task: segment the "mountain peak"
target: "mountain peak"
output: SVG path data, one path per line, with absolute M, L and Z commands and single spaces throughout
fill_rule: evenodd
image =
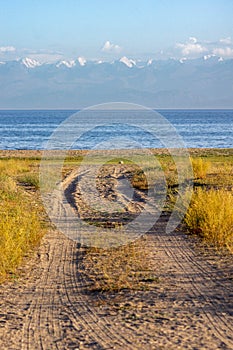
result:
M 152 64 L 154 60 L 153 59 L 149 59 L 147 63 L 147 66 L 150 66 Z
M 180 59 L 179 62 L 183 64 L 184 62 L 188 60 L 188 58 L 184 57 Z
M 41 65 L 42 64 L 38 61 L 34 59 L 26 57 L 27 58 L 23 58 L 21 61 L 22 64 L 28 68 L 34 68 Z
M 205 61 L 211 59 L 216 58 L 216 55 L 214 54 L 207 54 L 209 55 L 204 55 L 203 58 Z
M 58 68 L 61 66 L 66 66 L 67 68 L 71 68 L 75 66 L 76 65 L 75 60 L 73 60 L 67 61 L 63 60 L 59 62 L 56 66 Z
M 131 68 L 136 65 L 136 62 L 134 60 L 130 59 L 125 56 L 121 58 L 120 61 L 120 62 L 124 64 L 128 67 Z
M 83 57 L 78 57 L 77 61 L 79 62 L 80 66 L 84 66 L 86 63 L 87 62 L 85 58 Z
M 51 63 L 40 63 L 30 58 L 8 61 L 0 65 L 0 87 L 2 92 L 0 96 L 0 105 L 4 108 L 53 108 L 72 108 L 76 106 L 85 106 L 115 99 L 144 104 L 157 108 L 233 108 L 232 93 L 232 81 L 233 59 L 224 59 L 224 63 L 218 56 L 207 58 L 202 57 L 191 59 L 177 59 L 137 61 L 126 57 L 119 58 L 112 62 L 106 60 L 103 64 L 97 60 L 87 61 L 77 56 L 73 61 L 69 58 Z

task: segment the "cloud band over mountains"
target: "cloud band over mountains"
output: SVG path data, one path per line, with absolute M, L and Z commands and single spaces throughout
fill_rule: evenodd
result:
M 136 52 L 138 53 L 132 52 L 118 43 L 107 40 L 102 46 L 100 45 L 96 52 L 95 57 L 88 57 L 85 52 L 79 52 L 77 47 L 77 57 L 80 56 L 90 59 L 94 58 L 103 60 L 103 57 L 110 60 L 114 59 L 118 59 L 123 56 L 130 56 L 136 59 L 154 58 L 155 59 L 167 59 L 171 57 L 178 59 L 191 58 L 196 58 L 205 55 L 216 55 L 225 58 L 233 58 L 233 42 L 231 37 L 222 38 L 215 41 L 202 41 L 194 36 L 190 36 L 188 40 L 184 42 L 178 42 L 171 48 L 163 49 L 159 51 L 153 51 L 153 47 L 151 48 L 150 53 Z M 22 58 L 26 56 L 33 59 L 36 59 L 43 63 L 46 62 L 55 62 L 62 59 L 73 59 L 75 55 L 61 50 L 49 50 L 43 49 L 35 50 L 24 48 L 17 48 L 11 45 L 0 45 L 0 60 L 4 61 Z

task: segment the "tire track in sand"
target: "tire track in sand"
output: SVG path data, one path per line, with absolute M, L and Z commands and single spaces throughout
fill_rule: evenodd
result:
M 177 267 L 177 274 L 183 273 L 182 281 L 183 287 L 191 297 L 203 302 L 198 306 L 206 323 L 223 343 L 231 349 L 233 346 L 233 328 L 232 283 L 230 279 L 226 279 L 221 276 L 224 271 L 212 267 L 204 257 L 199 254 L 197 255 L 184 234 L 175 232 L 169 234 L 165 234 L 165 224 L 163 228 L 162 234 L 158 234 L 158 225 L 162 225 L 160 219 L 157 225 L 152 229 L 154 240 L 158 240 L 163 247 L 165 257 L 169 259 L 172 264 Z M 73 200 L 73 207 L 78 209 L 77 198 Z M 74 185 L 78 185 L 77 179 L 73 178 Z M 79 183 L 87 179 L 81 177 Z M 228 276 L 233 273 L 232 267 Z M 114 169 L 114 178 L 116 178 L 116 173 Z M 78 190 L 75 197 L 79 196 Z M 85 189 L 85 183 L 81 186 Z M 69 198 L 72 204 L 72 197 Z M 118 196 L 117 189 L 115 195 Z
M 182 289 L 192 298 L 199 301 L 199 308 L 205 319 L 206 325 L 212 329 L 219 339 L 231 349 L 233 349 L 233 305 L 232 282 L 230 279 L 226 282 L 225 277 L 220 275 L 223 271 L 214 269 L 202 255 L 196 254 L 189 241 L 181 232 L 174 232 L 170 234 L 166 234 L 164 228 L 159 235 L 159 229 L 155 227 L 151 232 L 154 239 L 158 240 L 161 247 L 169 262 L 173 267 L 177 266 L 177 285 L 182 285 Z M 182 299 L 182 295 L 177 294 L 178 297 Z M 231 268 L 231 277 L 233 272 L 233 268 Z M 181 280 L 178 279 L 181 274 Z
M 0 330 L 2 336 L 0 342 L 1 349 L 25 350 L 102 349 L 169 349 L 188 349 L 201 348 L 210 350 L 217 349 L 233 349 L 233 336 L 232 321 L 233 317 L 232 302 L 232 280 L 228 276 L 232 277 L 232 264 L 227 274 L 221 267 L 214 267 L 199 251 L 194 249 L 188 238 L 183 234 L 177 231 L 170 234 L 165 233 L 166 221 L 168 217 L 162 217 L 148 234 L 148 248 L 156 270 L 160 271 L 162 284 L 154 291 L 139 293 L 141 299 L 145 295 L 148 312 L 152 312 L 154 307 L 156 311 L 165 311 L 172 317 L 168 320 L 155 322 L 155 317 L 146 323 L 143 319 L 129 323 L 118 311 L 115 317 L 116 324 L 112 322 L 114 318 L 107 315 L 102 315 L 86 293 L 86 289 L 89 283 L 82 273 L 80 263 L 85 250 L 76 243 L 57 231 L 50 231 L 44 239 L 40 248 L 37 263 L 24 285 L 9 286 L 7 297 L 6 293 L 7 289 L 3 289 L 5 299 L 10 303 L 10 308 L 2 305 L 2 311 L 9 315 L 9 319 Z M 68 217 L 67 203 L 51 201 L 54 215 Z M 75 190 L 77 179 L 71 177 L 66 185 L 74 183 L 69 199 L 73 198 L 75 206 L 77 197 Z M 190 322 L 189 335 L 179 327 L 183 317 Z M 137 294 L 133 295 L 126 295 L 137 304 L 139 300 Z M 199 324 L 197 330 L 193 329 L 192 317 Z M 19 316 L 23 319 L 16 328 Z M 85 175 L 78 180 L 85 181 Z M 97 298 L 102 299 L 101 294 Z

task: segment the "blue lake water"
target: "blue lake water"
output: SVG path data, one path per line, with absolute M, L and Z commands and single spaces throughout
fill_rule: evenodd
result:
M 137 144 L 143 148 L 166 147 L 168 141 L 172 139 L 174 133 L 180 136 L 186 147 L 211 148 L 233 148 L 233 110 L 162 110 L 158 111 L 164 120 L 168 121 L 171 128 L 165 130 L 165 142 L 161 141 L 159 132 L 159 136 L 155 137 L 156 130 L 163 130 L 163 122 L 160 120 L 144 118 L 144 111 L 124 111 L 119 119 L 113 111 L 105 111 L 105 122 L 103 125 L 103 119 L 98 120 L 98 112 L 89 112 L 88 116 L 77 115 L 76 122 L 73 126 L 72 121 L 68 124 L 70 129 L 65 128 L 55 135 L 60 138 L 59 142 L 55 144 L 51 143 L 56 148 L 86 149 L 99 148 L 136 148 Z M 57 127 L 68 118 L 76 112 L 68 110 L 0 110 L 0 149 L 10 150 L 25 149 L 44 149 Z M 66 139 L 70 131 L 72 136 L 67 143 Z

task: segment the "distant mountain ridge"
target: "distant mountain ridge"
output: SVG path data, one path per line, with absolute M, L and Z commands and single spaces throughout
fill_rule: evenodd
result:
M 124 56 L 120 59 L 112 62 L 97 61 L 89 61 L 82 57 L 71 60 L 63 60 L 53 63 L 42 63 L 34 59 L 26 57 L 15 61 L 0 62 L 0 108 L 79 108 L 100 103 L 115 101 L 133 102 L 155 108 L 233 108 L 233 59 L 224 60 L 220 57 L 209 55 L 201 58 L 189 60 L 184 58 L 179 60 L 172 59 L 164 60 L 155 60 L 149 59 L 145 61 L 135 60 Z

